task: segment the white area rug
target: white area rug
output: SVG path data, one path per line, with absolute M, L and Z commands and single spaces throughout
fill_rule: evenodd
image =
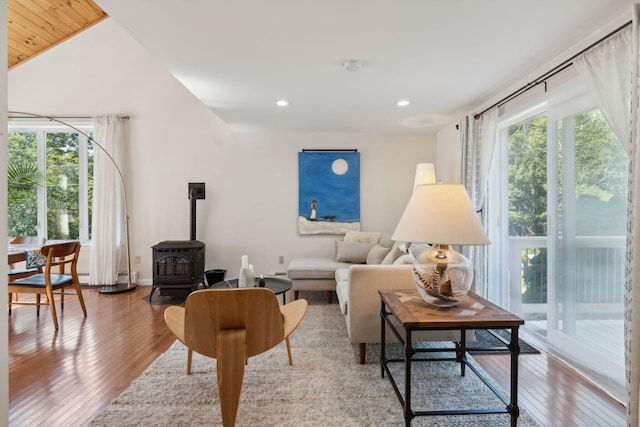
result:
M 404 426 L 403 411 L 388 378 L 381 378 L 379 365 L 369 353 L 366 365 L 357 364 L 357 347 L 349 342 L 344 320 L 336 304 L 311 302 L 306 317 L 291 338 L 294 366 L 288 366 L 285 343 L 261 355 L 251 358 L 246 368 L 242 394 L 237 421 L 237 426 Z M 214 359 L 194 354 L 192 375 L 186 376 L 186 348 L 177 341 L 167 352 L 162 355 L 118 398 L 91 422 L 91 426 L 204 426 L 221 425 Z M 414 377 L 413 402 L 414 410 L 429 410 L 450 408 L 504 408 L 504 404 L 468 369 L 465 377 L 460 377 L 459 365 L 452 362 L 413 363 Z M 411 426 L 509 426 L 511 418 L 506 414 L 414 418 Z M 521 410 L 518 426 L 535 426 L 533 419 Z M 400 374 L 403 365 L 395 364 Z

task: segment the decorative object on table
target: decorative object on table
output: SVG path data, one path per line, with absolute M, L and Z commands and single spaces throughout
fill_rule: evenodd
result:
M 414 188 L 419 185 L 426 184 L 435 184 L 436 182 L 435 168 L 433 163 L 420 163 L 416 165 L 416 170 L 414 178 Z
M 242 265 L 239 273 L 238 280 L 238 288 L 254 287 L 254 282 L 253 265 L 249 264 L 247 255 L 242 255 Z
M 265 281 L 263 276 L 261 273 L 259 281 L 258 286 L 262 288 L 263 287 L 265 287 Z
M 413 277 L 422 299 L 431 304 L 446 307 L 458 305 L 469 290 L 473 281 L 473 266 L 464 256 L 452 249 L 449 245 L 482 245 L 490 243 L 465 188 L 461 185 L 451 184 L 425 184 L 416 186 L 392 237 L 393 240 L 432 244 L 432 247 L 415 256 L 413 263 Z
M 316 150 L 306 149 L 298 154 L 299 171 L 298 230 L 299 234 L 343 234 L 349 231 L 360 231 L 360 160 L 358 150 Z

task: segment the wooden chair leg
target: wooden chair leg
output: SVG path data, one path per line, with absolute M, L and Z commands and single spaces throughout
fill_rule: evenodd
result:
M 328 291 L 328 304 L 331 304 L 332 303 L 332 299 L 333 291 Z
M 87 313 L 85 304 L 82 292 L 80 283 L 78 282 L 79 283 L 74 283 L 74 287 L 76 292 L 84 314 L 84 317 L 87 317 Z
M 289 365 L 293 365 L 292 360 L 292 355 L 291 350 L 289 337 L 287 337 L 285 341 L 286 341 L 286 346 L 288 355 L 288 359 Z
M 13 293 L 9 292 L 8 295 L 8 314 L 11 315 L 12 311 L 12 301 Z
M 187 365 L 187 375 L 189 375 L 191 374 L 192 362 L 192 358 L 193 352 L 191 348 L 188 348 Z
M 36 309 L 37 315 L 38 317 L 40 313 L 41 299 L 41 294 L 36 294 Z M 51 304 L 51 301 L 49 301 L 49 304 Z
M 54 326 L 55 326 L 55 330 L 59 330 L 56 311 L 53 294 L 51 288 L 47 287 L 46 292 L 47 297 L 49 301 L 50 310 L 52 315 Z M 41 296 L 38 293 L 37 297 Z
M 223 425 L 225 427 L 234 427 L 237 415 L 241 393 L 245 368 L 246 352 L 246 331 L 242 329 L 218 331 L 216 347 L 217 351 L 217 379 Z
M 296 290 L 294 292 L 294 300 L 297 300 L 299 296 L 299 292 L 300 291 Z

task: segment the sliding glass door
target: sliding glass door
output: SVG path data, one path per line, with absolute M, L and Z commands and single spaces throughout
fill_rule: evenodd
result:
M 500 148 L 494 163 L 489 193 L 489 209 L 498 213 L 489 230 L 492 241 L 498 244 L 490 253 L 490 277 L 497 283 L 505 280 L 510 284 L 494 291 L 499 293 L 495 299 L 526 319 L 525 329 L 533 337 L 573 363 L 617 397 L 622 397 L 624 389 L 623 310 L 628 159 L 623 149 L 599 111 L 585 96 L 553 106 L 543 104 L 525 114 L 503 122 L 500 132 Z

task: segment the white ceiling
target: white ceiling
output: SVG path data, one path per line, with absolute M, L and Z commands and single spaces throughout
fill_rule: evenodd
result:
M 180 0 L 97 0 L 98 4 L 161 62 L 196 96 L 230 126 L 239 131 L 355 132 L 431 132 L 457 120 L 460 115 L 486 105 L 489 99 L 510 88 L 522 86 L 533 71 L 588 40 L 594 40 L 603 26 L 608 30 L 630 16 L 631 0 Z M 362 62 L 360 71 L 347 72 L 341 64 L 350 58 Z M 279 98 L 287 99 L 291 104 L 285 108 L 274 105 Z M 412 104 L 401 108 L 395 102 L 407 98 Z

